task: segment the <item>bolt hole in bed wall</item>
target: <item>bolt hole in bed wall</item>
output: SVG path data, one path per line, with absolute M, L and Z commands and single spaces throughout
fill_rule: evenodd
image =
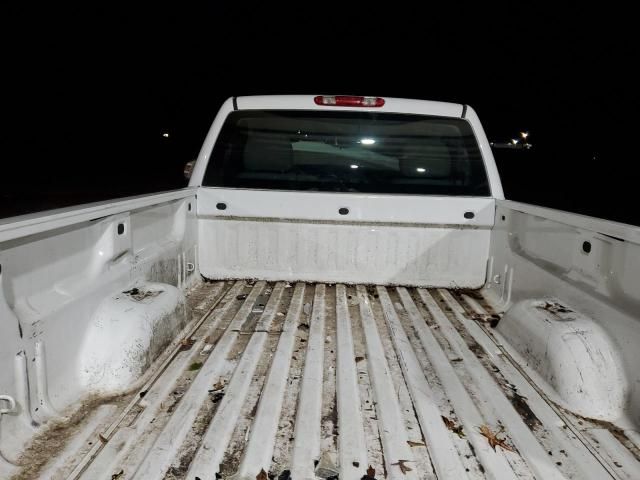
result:
M 125 226 L 123 223 L 119 223 L 117 226 L 117 231 L 118 235 L 123 235 L 125 232 Z
M 582 245 L 582 252 L 585 254 L 589 254 L 591 251 L 591 247 L 592 249 L 591 243 L 587 241 L 584 241 Z

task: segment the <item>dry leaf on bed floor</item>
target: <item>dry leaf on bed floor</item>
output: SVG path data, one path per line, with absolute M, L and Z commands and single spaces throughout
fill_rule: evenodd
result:
M 494 433 L 491 430 L 487 425 L 482 425 L 479 429 L 480 433 L 487 438 L 490 446 L 495 450 L 497 445 L 506 450 L 513 452 L 514 450 L 509 445 L 505 444 L 506 438 L 499 438 L 498 436 L 505 428 L 501 428 L 498 432 Z
M 265 470 L 263 469 L 261 469 L 261 470 L 257 476 L 256 475 L 256 480 L 268 480 L 268 476 Z
M 442 415 L 442 419 L 448 429 L 457 434 L 460 438 L 464 438 L 465 434 L 464 434 L 462 425 L 460 425 L 456 426 L 455 422 L 449 418 Z
M 219 381 L 214 384 L 212 390 L 209 391 L 215 392 L 224 389 L 225 385 L 225 383 L 223 379 L 220 379 Z
M 409 460 L 404 460 L 400 459 L 397 463 L 393 463 L 390 465 L 398 465 L 400 469 L 403 474 L 406 474 L 406 472 L 412 471 L 412 468 L 404 464 L 407 462 L 409 462 Z
M 182 340 L 181 339 L 180 346 L 181 351 L 185 351 L 191 349 L 191 347 L 195 344 L 195 340 L 192 338 L 186 338 Z
M 124 470 L 122 469 L 121 468 L 119 472 L 114 474 L 111 476 L 111 480 L 116 480 L 120 479 L 123 475 L 124 474 Z
M 408 445 L 411 447 L 426 446 L 425 443 L 421 442 L 417 442 L 409 440 L 407 440 Z

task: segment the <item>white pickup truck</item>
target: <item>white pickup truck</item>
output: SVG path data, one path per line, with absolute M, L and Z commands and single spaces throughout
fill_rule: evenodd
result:
M 640 479 L 640 228 L 505 200 L 491 149 L 475 112 L 466 105 L 376 97 L 324 96 L 258 96 L 230 98 L 216 116 L 192 173 L 189 188 L 0 220 L 0 477 L 20 479 L 316 479 Z

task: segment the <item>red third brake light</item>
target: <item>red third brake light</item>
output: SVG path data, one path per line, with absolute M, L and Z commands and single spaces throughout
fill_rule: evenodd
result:
M 315 105 L 326 106 L 362 107 L 381 107 L 385 104 L 385 100 L 380 97 L 349 96 L 343 96 L 340 95 L 336 96 L 316 96 L 314 99 Z

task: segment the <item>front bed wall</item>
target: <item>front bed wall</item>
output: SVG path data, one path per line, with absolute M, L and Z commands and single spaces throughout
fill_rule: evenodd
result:
M 480 288 L 485 282 L 490 232 L 494 222 L 495 202 L 493 198 L 314 192 L 251 190 L 216 188 L 201 188 L 198 193 L 199 249 L 200 268 L 203 275 L 212 279 L 235 278 L 257 278 L 271 280 L 296 280 L 328 282 L 394 284 L 454 288 Z
M 391 284 L 424 286 L 478 288 L 484 284 L 490 231 L 485 229 L 428 228 L 414 227 L 345 225 L 341 224 L 297 223 L 252 220 L 209 219 L 200 221 L 200 268 L 203 276 L 214 279 L 235 278 L 254 278 L 274 280 Z

